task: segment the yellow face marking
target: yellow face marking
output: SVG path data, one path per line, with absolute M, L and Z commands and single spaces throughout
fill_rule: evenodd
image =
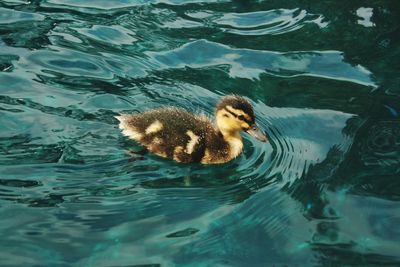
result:
M 161 130 L 162 130 L 163 126 L 163 125 L 160 121 L 156 120 L 146 128 L 145 133 L 148 134 L 155 133 Z
M 188 154 L 192 154 L 194 150 L 195 145 L 197 144 L 199 140 L 199 136 L 195 135 L 191 130 L 188 130 L 186 133 L 190 138 L 189 142 L 187 144 L 185 153 L 186 152 Z
M 241 124 L 241 128 L 244 130 L 248 130 L 250 127 L 250 125 L 248 123 L 244 122 Z
M 245 119 L 250 121 L 251 119 L 249 115 L 242 110 L 233 108 L 233 107 L 229 105 L 225 107 L 227 110 L 233 113 L 238 116 L 243 115 Z
M 229 158 L 223 160 L 227 161 L 238 156 L 241 152 L 243 148 L 243 143 L 240 134 L 243 128 L 246 128 L 246 126 L 250 126 L 246 122 L 239 120 L 227 111 L 222 109 L 217 112 L 217 125 L 222 134 L 224 139 L 229 145 Z M 208 159 L 204 157 L 204 162 Z
M 220 131 L 224 134 L 232 134 L 235 132 L 240 132 L 242 128 L 241 125 L 241 121 L 233 117 L 234 116 L 225 110 L 219 110 L 217 113 L 216 119 L 217 125 Z

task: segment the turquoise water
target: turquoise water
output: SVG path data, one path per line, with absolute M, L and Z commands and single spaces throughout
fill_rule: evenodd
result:
M 304 1 L 100 0 L 2 0 L 0 8 L 0 266 L 386 266 L 400 266 L 400 1 Z M 113 117 L 121 112 L 135 112 L 170 104 L 211 115 L 220 96 L 231 93 L 245 95 L 254 105 L 258 122 L 270 137 L 270 143 L 261 143 L 245 136 L 245 152 L 232 162 L 217 166 L 183 165 L 148 154 L 137 160 L 132 160 L 127 151 L 138 149 L 138 145 L 122 136 Z

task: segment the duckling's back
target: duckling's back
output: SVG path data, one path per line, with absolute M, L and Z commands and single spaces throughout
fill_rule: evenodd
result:
M 180 162 L 200 162 L 204 155 L 206 147 L 206 136 L 213 133 L 215 131 L 209 120 L 204 116 L 196 116 L 182 109 L 176 108 L 161 108 L 132 115 L 123 115 L 115 117 L 121 122 L 119 126 L 123 134 L 135 140 L 144 146 L 150 151 L 160 156 L 170 158 Z

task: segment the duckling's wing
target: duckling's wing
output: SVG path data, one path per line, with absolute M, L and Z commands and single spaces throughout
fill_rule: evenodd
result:
M 123 134 L 145 146 L 150 151 L 160 156 L 170 158 L 180 162 L 200 162 L 204 155 L 205 147 L 205 138 L 206 132 L 211 128 L 211 123 L 204 118 L 196 116 L 182 109 L 174 108 L 161 108 L 134 115 L 123 115 L 116 117 L 120 122 L 119 126 Z

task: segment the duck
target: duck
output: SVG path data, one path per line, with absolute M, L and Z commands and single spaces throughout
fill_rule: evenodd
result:
M 216 106 L 214 122 L 204 114 L 194 114 L 182 108 L 174 107 L 164 107 L 148 110 L 140 113 L 132 114 L 120 114 L 114 117 L 119 121 L 119 129 L 121 129 L 123 135 L 137 142 L 147 150 L 156 155 L 183 163 L 220 164 L 228 162 L 240 155 L 243 149 L 243 140 L 240 132 L 245 132 L 255 138 L 262 142 L 267 142 L 268 138 L 265 134 L 255 122 L 255 114 L 252 105 L 246 98 L 236 95 L 229 95 L 221 98 Z

